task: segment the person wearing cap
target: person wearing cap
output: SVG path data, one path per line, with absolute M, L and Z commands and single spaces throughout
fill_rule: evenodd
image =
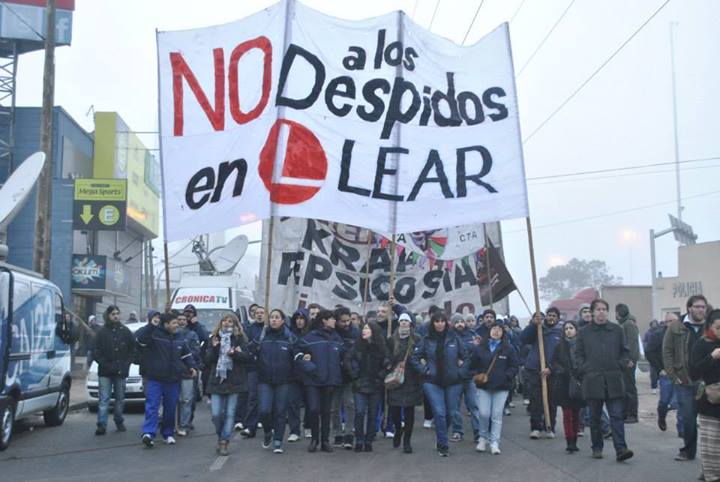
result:
M 423 377 L 423 389 L 430 402 L 435 420 L 437 447 L 438 455 L 445 457 L 449 456 L 448 435 L 449 419 L 458 407 L 460 396 L 462 392 L 462 384 L 465 368 L 466 351 L 463 344 L 452 329 L 448 325 L 448 319 L 444 311 L 437 311 L 431 318 L 432 325 L 427 335 L 416 347 L 410 359 L 413 366 Z
M 393 447 L 398 448 L 402 440 L 403 453 L 412 453 L 411 439 L 414 426 L 415 407 L 421 404 L 423 400 L 421 375 L 409 361 L 414 349 L 421 342 L 421 337 L 415 333 L 415 326 L 411 316 L 407 313 L 402 313 L 398 319 L 398 329 L 388 340 L 388 356 L 392 370 L 402 364 L 405 368 L 404 375 L 404 381 L 399 387 L 387 390 L 389 413 L 395 427 L 401 427 L 395 430 L 393 438 Z
M 193 304 L 189 304 L 184 307 L 183 312 L 185 314 L 188 324 L 188 329 L 196 333 L 201 344 L 204 345 L 208 342 L 209 334 L 205 327 L 199 322 L 197 314 L 197 310 Z
M 480 417 L 477 402 L 477 390 L 472 380 L 472 374 L 468 372 L 462 378 L 462 390 L 461 397 L 464 397 L 466 407 L 470 415 L 471 425 L 473 429 L 473 437 L 474 443 L 478 443 L 480 424 Z M 456 334 L 464 346 L 467 353 L 471 353 L 476 345 L 480 343 L 480 339 L 475 332 L 467 327 L 463 315 L 456 313 L 451 316 L 451 325 Z M 461 412 L 459 403 L 456 411 L 452 413 L 451 417 L 452 421 L 452 435 L 449 440 L 452 442 L 458 442 L 462 441 L 464 435 L 463 426 L 463 418 Z

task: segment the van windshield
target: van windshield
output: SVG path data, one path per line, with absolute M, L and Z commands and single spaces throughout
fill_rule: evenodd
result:
M 222 317 L 225 313 L 232 312 L 232 310 L 225 309 L 198 309 L 197 312 L 198 319 L 206 329 L 210 333 L 215 328 Z

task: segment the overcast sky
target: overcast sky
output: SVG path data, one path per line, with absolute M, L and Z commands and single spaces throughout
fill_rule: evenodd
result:
M 720 173 L 720 64 L 720 3 L 716 0 L 671 0 L 640 32 L 551 119 L 524 144 L 524 151 L 539 273 L 572 257 L 606 260 L 612 274 L 623 277 L 627 284 L 650 284 L 648 230 L 668 227 L 667 213 L 676 213 L 674 168 L 672 164 L 592 175 L 532 180 L 539 177 L 674 161 L 670 25 L 674 21 L 676 80 L 680 160 L 689 161 L 681 166 L 681 184 L 685 221 L 691 224 L 702 242 L 720 239 L 720 188 L 715 181 Z M 73 44 L 57 49 L 55 101 L 88 130 L 94 129 L 90 109 L 117 111 L 134 131 L 157 131 L 157 77 L 155 29 L 168 30 L 207 26 L 242 18 L 276 2 L 259 0 L 231 1 L 195 0 L 77 0 L 73 23 Z M 523 138 L 531 134 L 666 1 L 662 0 L 485 0 L 466 41 L 471 44 L 503 22 L 513 19 L 510 26 L 516 72 L 520 111 Z M 431 30 L 460 44 L 481 0 L 381 0 L 304 0 L 306 4 L 329 15 L 358 20 L 400 9 L 428 28 L 437 7 Z M 532 298 L 525 220 L 502 222 L 507 263 L 525 297 Z M 22 55 L 18 73 L 18 105 L 40 105 L 42 85 L 42 52 Z M 665 276 L 676 274 L 677 245 L 669 235 L 658 241 L 658 268 Z M 259 248 L 252 246 L 245 269 L 255 272 Z M 515 294 L 511 296 L 511 309 L 521 315 L 526 313 Z M 259 238 L 259 227 L 250 226 L 236 232 L 247 232 L 251 238 Z M 565 10 L 565 16 L 537 52 L 538 47 Z M 155 136 L 142 137 L 155 148 Z

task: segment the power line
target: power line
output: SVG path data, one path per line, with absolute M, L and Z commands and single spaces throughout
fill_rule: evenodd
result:
M 474 24 L 483 5 L 485 0 L 481 0 L 478 6 L 471 22 L 466 32 L 462 42 L 461 45 L 464 45 L 471 30 Z
M 522 0 L 517 8 L 510 18 L 509 23 L 512 23 L 515 19 L 519 12 L 523 6 L 525 4 L 526 0 Z
M 437 2 L 434 9 L 428 29 L 430 31 L 432 31 L 432 27 L 437 13 L 440 2 L 440 0 L 437 0 Z
M 657 170 L 641 172 L 634 172 L 622 174 L 574 179 L 568 179 L 552 180 L 544 182 L 534 183 L 535 186 L 542 185 L 547 185 L 563 183 L 567 183 L 589 181 L 593 181 L 629 177 L 668 173 L 675 173 L 676 169 L 663 169 L 661 170 Z M 715 169 L 720 168 L 720 165 L 711 165 L 709 166 L 700 166 L 690 167 L 682 169 L 683 172 L 702 169 Z
M 631 170 L 670 165 L 676 164 L 676 161 L 667 161 L 669 162 L 664 162 L 614 168 L 586 171 L 580 171 L 576 172 L 534 177 L 527 178 L 527 181 L 533 181 L 546 179 L 550 179 L 583 175 L 596 174 Z M 680 161 L 677 163 L 682 164 L 720 160 L 720 157 L 709 157 L 707 158 L 699 158 Z
M 597 215 L 560 221 L 543 225 L 533 226 L 533 229 L 539 229 L 574 223 L 581 222 L 619 215 L 642 210 L 658 207 L 670 204 L 674 204 L 678 201 L 674 198 L 673 200 L 647 205 Z M 719 194 L 720 194 L 720 190 L 718 191 L 712 191 L 682 198 L 683 201 L 698 198 Z M 517 230 L 512 230 L 504 231 L 504 233 L 516 233 L 525 232 L 525 229 L 519 229 Z
M 543 121 L 526 137 L 522 140 L 524 144 L 531 139 L 538 132 L 562 109 L 605 67 L 658 13 L 671 1 L 669 0 L 665 0 L 643 24 L 630 35 L 630 37 L 623 42 L 592 74 L 564 101 Z
M 520 77 L 520 76 L 529 63 L 530 63 L 557 27 L 561 22 L 576 0 L 572 0 L 565 9 L 541 41 L 536 48 L 516 74 L 516 78 Z

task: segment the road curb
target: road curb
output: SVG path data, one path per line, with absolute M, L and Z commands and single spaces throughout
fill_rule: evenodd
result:
M 84 401 L 82 402 L 70 403 L 69 406 L 68 410 L 72 412 L 73 411 L 78 411 L 82 410 L 87 409 L 89 403 L 88 401 Z

